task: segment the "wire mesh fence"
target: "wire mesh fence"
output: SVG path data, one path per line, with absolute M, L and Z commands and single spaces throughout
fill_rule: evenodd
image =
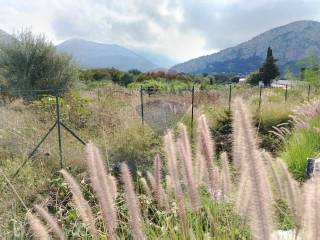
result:
M 203 90 L 196 88 L 178 92 L 165 92 L 161 91 L 153 92 L 145 90 L 131 90 L 115 86 L 77 92 L 68 92 L 64 90 L 40 90 L 8 92 L 0 91 L 0 147 L 1 157 L 5 159 L 19 157 L 25 161 L 30 158 L 36 158 L 40 155 L 48 159 L 60 159 L 60 167 L 63 167 L 63 159 L 70 159 L 75 158 L 77 152 L 81 151 L 83 145 L 91 139 L 98 139 L 100 146 L 104 146 L 105 155 L 119 159 L 129 158 L 133 151 L 127 150 L 127 154 L 119 157 L 120 147 L 131 146 L 134 133 L 138 137 L 144 137 L 148 131 L 159 137 L 163 136 L 167 130 L 173 127 L 184 118 L 188 119 L 188 124 L 193 128 L 195 113 L 203 106 L 214 106 L 230 110 L 230 104 L 238 94 L 247 99 L 255 97 L 255 103 L 259 111 L 270 102 L 286 103 L 292 101 L 306 101 L 317 95 L 317 90 L 308 86 L 286 86 L 282 88 L 269 88 L 249 87 L 238 85 L 226 85 L 220 88 L 209 90 Z

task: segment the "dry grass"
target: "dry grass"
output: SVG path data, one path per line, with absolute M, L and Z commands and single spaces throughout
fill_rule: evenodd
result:
M 185 126 L 181 124 L 176 137 L 169 131 L 164 138 L 165 158 L 161 159 L 158 154 L 154 159 L 154 171 L 147 172 L 147 181 L 144 175 L 135 183 L 127 165 L 122 162 L 121 169 L 121 181 L 117 181 L 109 172 L 110 167 L 103 159 L 105 154 L 100 155 L 97 147 L 90 142 L 86 148 L 86 155 L 87 171 L 90 178 L 90 184 L 94 193 L 94 201 L 89 204 L 84 193 L 75 179 L 65 170 L 60 170 L 72 194 L 72 198 L 81 220 L 94 239 L 100 235 L 109 239 L 116 239 L 124 236 L 136 239 L 142 239 L 149 238 L 150 231 L 150 224 L 158 229 L 164 228 L 167 235 L 182 239 L 194 239 L 215 237 L 215 231 L 219 231 L 217 224 L 217 217 L 209 206 L 215 205 L 219 207 L 224 203 L 233 204 L 235 190 L 237 190 L 236 206 L 240 216 L 247 221 L 254 239 L 269 239 L 274 228 L 272 213 L 273 196 L 269 180 L 271 177 L 277 193 L 288 201 L 288 205 L 300 215 L 297 209 L 301 201 L 295 196 L 299 195 L 299 188 L 291 176 L 284 162 L 280 160 L 274 161 L 270 155 L 263 153 L 259 146 L 257 132 L 252 123 L 252 118 L 247 107 L 241 98 L 236 98 L 233 105 L 233 140 L 232 161 L 229 162 L 226 152 L 220 155 L 221 169 L 217 166 L 218 161 L 215 157 L 215 144 L 211 134 L 206 116 L 201 115 L 197 123 L 196 148 L 193 154 L 188 133 Z M 318 222 L 318 179 L 307 184 L 304 195 L 306 206 L 303 217 L 301 234 L 310 234 L 305 239 L 317 239 L 319 235 Z M 63 233 L 55 218 L 47 213 L 43 208 L 36 206 L 37 212 L 46 223 L 52 226 L 50 230 L 56 237 L 61 239 L 66 238 Z M 28 213 L 27 217 L 32 231 L 35 235 L 42 231 L 39 235 L 45 236 L 43 231 L 49 232 L 44 226 L 40 227 L 41 221 Z M 150 208 L 142 209 L 145 203 L 150 198 L 154 204 L 153 214 L 161 213 L 159 219 L 149 214 Z M 231 175 L 232 162 L 236 170 L 234 178 L 239 184 L 233 184 Z M 141 195 L 140 189 L 134 189 L 140 181 L 143 190 Z M 125 205 L 126 218 L 122 217 L 122 209 Z M 204 202 L 202 196 L 206 194 L 211 196 Z M 206 232 L 199 232 L 201 228 L 206 228 Z M 124 128 L 124 133 L 129 129 L 121 123 Z M 106 133 L 106 140 L 110 137 L 110 133 Z M 169 172 L 165 177 L 166 167 Z M 206 221 L 200 220 L 205 215 Z M 124 226 L 131 230 L 123 230 Z M 173 217 L 168 217 L 174 211 Z

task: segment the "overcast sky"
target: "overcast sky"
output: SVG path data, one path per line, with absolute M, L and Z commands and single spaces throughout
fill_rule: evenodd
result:
M 215 52 L 221 49 L 232 46 L 247 40 L 262 32 L 277 26 L 286 24 L 293 21 L 302 20 L 320 20 L 320 0 L 176 0 L 47 0 L 0 0 L 0 28 L 10 33 L 23 27 L 31 27 L 34 32 L 43 33 L 51 40 L 56 43 L 75 37 L 107 43 L 113 43 L 132 48 L 142 48 L 152 52 L 161 53 L 180 61 Z

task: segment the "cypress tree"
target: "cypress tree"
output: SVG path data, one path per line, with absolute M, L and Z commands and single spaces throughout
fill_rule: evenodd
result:
M 265 61 L 260 69 L 260 71 L 264 85 L 266 86 L 270 86 L 271 85 L 271 81 L 279 75 L 279 71 L 277 66 L 276 63 L 277 59 L 274 58 L 273 55 L 271 47 L 268 47 L 266 60 Z

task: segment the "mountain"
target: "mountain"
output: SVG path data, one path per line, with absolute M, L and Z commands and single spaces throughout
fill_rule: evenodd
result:
M 283 73 L 287 67 L 295 72 L 299 72 L 299 68 L 296 64 L 297 61 L 304 57 L 310 52 L 316 56 L 320 56 L 320 22 L 312 21 L 298 21 L 269 30 L 255 37 L 250 40 L 233 47 L 225 49 L 217 53 L 201 57 L 173 66 L 172 69 L 182 72 L 191 73 L 232 73 L 244 75 L 249 73 L 259 68 L 261 64 L 265 59 L 268 46 L 272 48 L 274 57 L 278 59 L 277 63 L 282 73 Z
M 7 43 L 14 40 L 14 36 L 13 38 L 11 35 L 4 31 L 0 29 L 0 43 Z
M 70 39 L 56 46 L 56 47 L 59 52 L 63 52 L 71 54 L 76 62 L 83 68 L 102 68 L 106 67 L 110 68 L 112 67 L 120 70 L 125 71 L 132 69 L 138 69 L 142 71 L 147 71 L 153 69 L 157 67 L 155 64 L 141 56 L 130 50 L 120 46 L 112 44 L 107 44 L 88 41 L 80 39 Z
M 148 50 L 144 48 L 134 48 L 133 51 L 140 55 L 145 57 L 146 59 L 150 60 L 154 63 L 161 68 L 169 68 L 174 65 L 180 62 L 176 60 L 167 55 Z

